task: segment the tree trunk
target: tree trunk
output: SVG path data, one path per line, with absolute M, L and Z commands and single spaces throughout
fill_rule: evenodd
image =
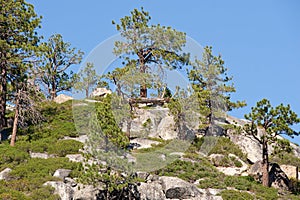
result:
M 10 142 L 10 146 L 15 146 L 16 137 L 17 133 L 17 127 L 19 115 L 19 107 L 18 103 L 19 101 L 17 98 L 17 102 L 15 106 L 15 113 L 13 125 L 13 128 Z
M 263 141 L 263 145 L 262 150 L 263 152 L 262 157 L 263 155 L 262 160 L 263 158 L 262 163 L 262 184 L 267 187 L 270 187 L 269 180 L 269 168 L 268 151 L 268 146 L 267 141 Z
M 6 109 L 6 104 L 7 86 L 7 74 L 6 65 L 5 61 L 2 61 L 1 64 L 0 69 L 1 67 L 0 82 L 0 131 L 5 127 L 7 126 L 6 121 L 5 115 Z M 3 55 L 2 56 L 3 58 Z
M 55 81 L 56 77 L 54 76 L 52 80 L 51 87 L 51 95 L 50 93 L 51 97 L 51 101 L 52 99 L 53 101 L 56 96 L 56 85 Z
M 140 65 L 140 72 L 142 73 L 146 73 L 145 61 L 143 53 L 143 50 L 141 50 L 138 54 Z M 144 85 L 141 85 L 140 88 L 140 97 L 142 98 L 146 98 L 147 96 L 147 87 L 144 83 Z

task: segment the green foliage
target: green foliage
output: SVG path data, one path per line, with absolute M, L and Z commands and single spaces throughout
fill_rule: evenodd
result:
M 186 34 L 175 30 L 170 27 L 167 27 L 159 25 L 150 25 L 151 18 L 148 12 L 144 11 L 143 8 L 141 10 L 135 9 L 132 11 L 130 16 L 126 16 L 120 19 L 120 23 L 117 25 L 113 20 L 113 24 L 116 24 L 116 28 L 121 34 L 121 35 L 124 40 L 115 42 L 114 54 L 121 56 L 125 67 L 117 69 L 110 73 L 109 79 L 116 85 L 118 92 L 118 96 L 122 91 L 131 97 L 147 97 L 147 88 L 158 89 L 156 96 L 163 97 L 166 86 L 162 81 L 165 68 L 173 69 L 174 68 L 181 68 L 186 62 L 187 56 L 179 54 L 186 42 Z M 140 85 L 143 88 L 140 90 Z
M 4 186 L 3 185 L 1 181 L 0 186 L 0 199 L 7 200 L 29 200 L 31 199 L 24 194 L 24 193 L 8 188 Z
M 29 154 L 15 148 L 7 145 L 2 145 L 4 144 L 0 145 L 0 171 L 2 170 L 6 167 L 12 167 L 24 162 L 29 158 Z
M 206 46 L 203 51 L 202 60 L 195 59 L 195 62 L 191 63 L 192 69 L 187 72 L 190 81 L 195 94 L 198 98 L 200 111 L 200 119 L 201 123 L 199 128 L 205 131 L 205 134 L 216 135 L 214 128 L 221 126 L 216 122 L 225 118 L 225 113 L 235 108 L 243 107 L 247 103 L 238 101 L 236 102 L 231 101 L 230 97 L 230 93 L 235 92 L 235 87 L 229 82 L 233 79 L 227 75 L 227 69 L 224 65 L 224 61 L 222 60 L 221 56 L 214 56 L 212 53 L 212 47 Z
M 242 151 L 237 144 L 233 143 L 229 138 L 225 137 L 224 137 L 204 136 L 206 137 L 196 138 L 195 139 L 188 151 L 191 152 L 199 151 L 200 150 L 205 152 L 209 155 L 214 154 L 220 154 L 228 156 L 229 154 L 233 154 L 240 158 L 241 160 L 246 161 L 247 159 L 247 155 L 242 152 Z
M 296 156 L 291 152 L 292 153 L 285 152 L 281 152 L 281 153 L 270 156 L 270 162 L 281 164 L 296 166 L 300 169 L 300 158 Z
M 54 188 L 50 186 L 44 186 L 35 190 L 29 195 L 30 199 L 35 200 L 59 200 L 61 199 L 59 195 L 55 194 L 54 196 L 53 192 L 54 194 Z
M 262 147 L 262 151 L 263 163 L 268 166 L 269 160 L 268 154 L 269 150 L 269 145 L 273 145 L 276 154 L 281 151 L 278 151 L 282 148 L 287 151 L 291 151 L 289 143 L 284 140 L 279 139 L 277 136 L 284 134 L 293 137 L 294 135 L 298 135 L 300 134 L 292 129 L 291 126 L 300 122 L 300 119 L 295 112 L 291 110 L 290 105 L 285 106 L 281 104 L 275 107 L 272 107 L 270 101 L 266 99 L 262 99 L 261 101 L 257 102 L 256 106 L 251 108 L 251 112 L 244 117 L 251 122 L 243 127 L 244 131 L 242 134 L 253 137 Z M 262 181 L 264 185 L 269 185 L 268 180 L 269 173 L 266 169 L 263 173 L 263 177 Z
M 255 198 L 252 195 L 246 192 L 237 191 L 233 190 L 224 190 L 219 194 L 222 196 L 223 200 L 252 200 Z
M 73 140 L 60 140 L 55 143 L 50 145 L 48 148 L 48 153 L 51 154 L 53 154 L 62 157 L 66 156 L 68 154 L 72 154 L 79 153 L 79 149 L 81 149 L 83 148 L 83 144 L 81 142 Z
M 28 162 L 22 163 L 14 168 L 14 169 L 11 173 L 11 175 L 15 176 L 17 178 L 41 179 L 48 177 L 52 177 L 53 173 L 58 169 L 62 168 L 67 169 L 75 169 L 77 164 L 76 163 L 72 163 L 68 161 L 68 158 L 53 158 L 43 159 L 37 158 L 33 158 L 28 160 Z
M 175 176 L 187 181 L 192 182 L 193 182 L 201 178 L 210 177 L 217 177 L 221 175 L 214 166 L 211 165 L 209 161 L 203 158 L 198 158 L 197 162 L 191 163 L 193 162 L 177 160 L 156 172 L 155 173 L 161 176 Z
M 45 85 L 46 89 L 45 93 L 46 93 L 48 98 L 54 99 L 60 91 L 69 91 L 74 84 L 76 80 L 76 76 L 74 76 L 72 70 L 69 74 L 66 70 L 75 64 L 80 64 L 83 54 L 80 50 L 76 51 L 76 48 L 71 47 L 71 43 L 64 42 L 62 36 L 59 34 L 55 34 L 50 37 L 47 42 L 41 44 L 42 55 L 41 55 L 43 63 L 38 67 L 36 69 L 39 75 L 39 81 Z
M 75 89 L 80 91 L 84 91 L 85 93 L 86 99 L 87 97 L 88 99 L 90 90 L 94 87 L 99 80 L 100 78 L 96 73 L 96 71 L 93 63 L 87 63 L 84 68 L 80 70 L 78 74 L 78 78 L 75 85 L 74 86 Z

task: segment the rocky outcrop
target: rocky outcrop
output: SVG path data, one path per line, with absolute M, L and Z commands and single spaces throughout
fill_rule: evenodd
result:
M 156 141 L 143 138 L 137 138 L 130 140 L 131 145 L 132 143 L 133 149 L 137 149 L 150 148 L 153 146 L 151 145 L 156 145 L 160 143 L 161 142 Z
M 289 188 L 289 182 L 290 182 L 288 177 L 280 167 L 278 164 L 274 163 L 270 163 L 269 170 L 269 177 L 270 185 L 275 188 L 282 190 L 288 190 Z M 255 178 L 256 180 L 261 182 L 262 174 L 262 162 L 260 161 L 255 162 L 248 171 L 249 175 Z
M 74 191 L 70 185 L 63 183 L 65 182 L 55 181 L 49 181 L 43 184 L 46 186 L 50 186 L 54 188 L 54 193 L 59 195 L 61 200 L 69 200 L 73 199 Z
M 0 180 L 9 180 L 10 179 L 10 175 L 8 174 L 13 170 L 10 168 L 5 168 L 4 170 L 0 172 Z
M 46 153 L 32 152 L 30 152 L 30 157 L 33 158 L 40 158 L 44 159 L 53 158 L 56 156 L 51 154 Z
M 59 104 L 63 103 L 70 100 L 73 100 L 73 97 L 63 94 L 58 95 L 57 97 L 55 97 L 53 101 Z
M 283 172 L 278 164 L 274 163 L 272 163 L 271 168 L 269 172 L 269 175 L 270 185 L 275 188 L 281 190 L 285 190 L 285 191 L 289 190 L 290 181 L 287 175 Z
M 63 180 L 66 178 L 64 177 L 68 177 L 72 170 L 66 169 L 57 169 L 53 175 L 55 177 L 57 177 Z
M 64 157 L 66 157 L 70 160 L 68 161 L 77 162 L 84 162 L 85 159 L 82 154 L 69 154 Z
M 280 165 L 281 170 L 289 177 L 287 178 L 293 178 L 297 180 L 298 180 L 299 176 L 298 178 L 298 167 L 289 165 Z
M 108 88 L 96 88 L 91 94 L 92 97 L 104 97 L 109 94 L 112 94 L 112 91 L 107 89 Z
M 222 190 L 208 189 L 201 189 L 197 188 L 194 184 L 189 183 L 179 178 L 175 177 L 167 177 L 165 176 L 161 177 L 149 175 L 145 183 L 141 183 L 141 185 L 137 188 L 140 193 L 141 200 L 150 200 L 181 199 L 189 199 L 193 200 L 200 199 L 205 199 L 218 200 L 222 199 L 221 197 L 216 195 Z

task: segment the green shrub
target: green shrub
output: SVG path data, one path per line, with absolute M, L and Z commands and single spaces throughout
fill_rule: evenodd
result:
M 223 174 L 217 171 L 215 167 L 210 164 L 210 162 L 203 158 L 197 162 L 194 163 L 186 161 L 177 160 L 163 168 L 157 171 L 156 174 L 163 176 L 176 176 L 184 180 L 191 182 L 193 182 L 201 178 L 210 177 L 217 177 Z
M 54 194 L 54 188 L 50 186 L 44 186 L 42 187 L 37 189 L 31 192 L 33 193 L 30 194 L 30 198 L 33 200 L 59 200 L 61 199 L 58 194 L 54 195 L 53 192 Z
M 29 179 L 30 181 L 37 180 L 40 185 L 49 180 L 54 178 L 52 176 L 55 171 L 56 170 L 60 168 L 69 169 L 76 169 L 78 164 L 76 163 L 72 163 L 68 161 L 68 158 L 55 158 L 43 159 L 37 158 L 33 158 L 28 160 L 28 162 L 24 162 L 19 165 L 15 167 L 11 173 L 11 175 L 18 179 Z
M 223 200 L 252 200 L 255 198 L 252 195 L 246 192 L 237 191 L 233 190 L 224 190 L 219 194 L 222 196 Z
M 11 146 L 2 144 L 1 146 L 0 144 L 0 169 L 2 170 L 7 167 L 12 167 L 21 163 L 25 161 L 29 158 L 29 154 L 16 148 L 12 147 Z
M 63 157 L 68 154 L 72 154 L 77 153 L 80 151 L 78 150 L 83 148 L 83 144 L 81 142 L 73 140 L 60 140 L 55 143 L 49 146 L 48 149 L 48 153 L 50 154 L 54 154 Z
M 17 191 L 7 188 L 1 184 L 1 181 L 0 183 L 0 199 L 3 200 L 30 200 L 30 198 L 26 196 L 26 195 L 21 192 Z
M 214 154 L 220 154 L 224 155 L 233 154 L 240 158 L 241 160 L 246 161 L 247 159 L 247 155 L 243 153 L 239 146 L 232 142 L 229 138 L 225 137 L 220 137 L 204 136 L 206 137 L 196 138 L 194 141 L 192 145 L 189 149 L 188 152 L 192 152 L 199 151 L 200 149 L 209 155 Z

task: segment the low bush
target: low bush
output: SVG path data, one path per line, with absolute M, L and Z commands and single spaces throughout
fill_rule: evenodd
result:
M 74 140 L 60 140 L 58 141 L 52 145 L 51 144 L 48 148 L 48 153 L 50 154 L 54 154 L 58 156 L 63 157 L 68 154 L 74 154 L 79 152 L 80 151 L 78 150 L 83 148 L 83 144 L 81 142 Z
M 224 190 L 219 194 L 222 196 L 223 200 L 251 200 L 255 199 L 252 195 L 246 192 L 237 191 L 233 190 Z
M 11 146 L 2 144 L 1 146 L 0 144 L 0 170 L 2 170 L 7 167 L 12 167 L 26 161 L 29 158 L 29 154 L 23 151 L 16 148 L 12 147 Z

